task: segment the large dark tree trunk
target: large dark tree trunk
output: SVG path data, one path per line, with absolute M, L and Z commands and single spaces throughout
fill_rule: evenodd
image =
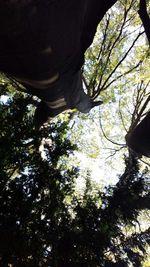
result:
M 5 2 L 0 0 L 0 70 L 8 74 L 27 87 L 30 94 L 37 96 L 45 102 L 51 103 L 60 99 L 64 99 L 64 105 L 61 110 L 68 108 L 76 108 L 82 112 L 87 112 L 92 108 L 91 99 L 87 98 L 83 91 L 81 79 L 80 70 L 84 62 L 84 54 L 86 50 L 92 42 L 98 25 L 108 10 L 118 0 L 47 0 L 35 1 L 31 0 L 27 1 L 22 0 L 18 1 L 9 0 Z M 50 112 L 49 108 L 49 116 L 53 118 L 53 114 L 58 114 L 60 110 L 54 110 L 57 112 Z M 45 120 L 49 119 L 46 114 Z M 40 124 L 45 121 L 42 119 Z M 45 104 L 50 108 L 49 104 Z
M 88 2 L 86 15 L 85 19 L 84 28 L 82 36 L 82 43 L 84 53 L 85 51 L 91 44 L 93 40 L 94 36 L 96 32 L 97 27 L 99 23 L 102 19 L 106 13 L 117 1 L 118 0 L 89 0 Z
M 127 134 L 126 139 L 128 146 L 132 149 L 139 154 L 144 155 L 148 157 L 150 157 L 150 113 L 149 111 L 147 115 L 135 128 L 132 132 Z
M 41 72 L 47 72 L 50 68 L 52 75 L 57 68 L 62 72 L 64 72 L 70 68 L 80 67 L 83 63 L 82 57 L 85 50 L 89 47 L 93 40 L 98 24 L 106 13 L 117 1 L 117 0 L 65 0 L 51 0 L 35 1 L 31 0 L 27 1 L 22 0 L 18 1 L 4 1 L 0 0 L 0 55 L 1 59 L 0 66 L 0 70 L 11 73 L 20 74 L 24 77 L 27 76 L 34 79 L 37 74 L 41 77 Z M 37 55 L 41 50 L 46 48 L 49 46 L 54 47 L 54 54 L 51 58 Z
M 146 0 L 140 0 L 140 4 L 139 13 L 141 19 L 145 30 L 146 36 L 147 34 L 147 38 L 148 40 L 150 45 L 150 18 L 147 11 L 146 4 Z
M 145 156 L 150 157 L 150 112 L 148 112 L 148 113 L 142 121 L 130 132 L 126 135 L 127 146 L 128 145 L 134 151 L 140 155 L 144 155 Z M 143 24 L 145 31 L 149 44 L 150 46 L 150 18 L 148 14 L 146 4 L 146 0 L 140 0 L 139 15 Z

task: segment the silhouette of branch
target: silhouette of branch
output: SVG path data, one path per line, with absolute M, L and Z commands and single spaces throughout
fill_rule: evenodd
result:
M 100 113 L 99 116 L 99 121 L 101 130 L 103 135 L 105 139 L 115 145 L 124 147 L 126 145 L 124 144 L 118 143 L 113 141 L 108 137 L 107 136 L 104 130 L 102 125 Z
M 27 93 L 27 90 L 14 79 L 9 76 L 5 74 L 6 77 L 9 81 L 12 86 L 16 88 L 15 89 L 24 93 Z
M 121 110 L 121 98 L 119 101 L 119 113 L 121 121 L 125 131 L 127 132 L 127 129 L 124 122 L 123 116 Z
M 126 58 L 127 57 L 129 53 L 132 49 L 139 38 L 144 32 L 140 32 L 142 33 L 139 33 L 132 43 L 131 45 L 122 58 L 117 64 L 113 70 L 109 75 L 103 84 L 100 90 L 100 91 L 105 90 L 109 87 L 108 86 L 107 84 L 110 79 L 115 72 L 122 63 Z
M 102 89 L 101 87 L 101 92 L 103 89 L 103 91 L 107 89 L 109 86 L 122 77 L 123 77 L 128 74 L 132 72 L 134 70 L 138 68 L 142 62 L 141 59 L 137 64 L 137 65 L 127 71 L 120 75 L 119 75 L 109 83 L 106 85 L 107 86 Z M 122 63 L 121 61 L 120 65 Z
M 90 87 L 87 82 L 85 77 L 82 73 L 82 79 L 88 94 L 90 95 Z
M 142 80 L 141 82 L 138 86 L 137 91 L 136 102 L 134 108 L 134 109 L 131 120 L 131 124 L 128 132 L 132 131 L 135 128 L 142 117 L 147 114 L 147 110 L 145 113 L 145 111 L 147 108 L 148 104 L 150 100 L 150 93 L 147 93 L 146 95 L 146 90 L 150 82 L 150 80 L 144 87 L 144 84 Z M 145 96 L 146 96 L 146 100 L 144 101 Z M 142 103 L 143 101 L 143 105 Z
M 147 162 L 140 158 L 139 160 L 145 164 L 150 167 L 150 163 Z

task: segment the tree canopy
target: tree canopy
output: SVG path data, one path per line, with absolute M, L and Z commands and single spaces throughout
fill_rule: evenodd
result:
M 0 101 L 0 265 L 6 267 L 40 266 L 61 267 L 85 266 L 94 267 L 117 267 L 132 266 L 136 267 L 149 266 L 149 261 L 146 257 L 150 243 L 150 226 L 148 222 L 150 205 L 150 182 L 149 161 L 144 158 L 140 158 L 126 147 L 124 136 L 149 111 L 149 46 L 144 35 L 144 29 L 138 13 L 139 3 L 133 0 L 117 1 L 117 2 L 101 21 L 94 42 L 87 52 L 83 73 L 85 88 L 92 98 L 102 99 L 104 103 L 99 110 L 93 111 L 88 117 L 84 115 L 76 117 L 76 111 L 62 115 L 46 124 L 37 132 L 34 126 L 33 115 L 38 99 L 24 93 L 24 88 L 14 81 L 1 74 L 0 79 L 1 96 Z M 118 164 L 117 183 L 104 186 L 94 183 L 89 170 L 82 173 L 75 156 L 79 152 L 88 155 L 88 166 L 92 165 L 92 159 L 104 160 L 105 155 L 111 157 L 112 165 Z M 83 175 L 85 183 L 81 192 L 76 181 Z M 104 180 L 111 179 L 113 175 L 113 167 L 111 172 L 104 172 Z M 98 143 L 95 131 L 99 131 L 102 142 Z M 102 162 L 109 171 L 109 164 L 106 160 Z M 88 141 L 90 134 L 92 141 Z M 142 226 L 144 220 L 146 225 Z

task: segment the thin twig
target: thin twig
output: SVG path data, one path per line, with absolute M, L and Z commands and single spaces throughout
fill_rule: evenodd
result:
M 102 86 L 102 89 L 105 88 L 106 85 L 109 80 L 118 68 L 126 58 L 127 57 L 129 53 L 132 49 L 139 38 L 144 32 L 141 32 L 141 34 L 140 32 L 132 43 L 130 47 L 126 52 L 122 58 L 117 64 L 113 70 L 109 75 Z
M 124 147 L 126 145 L 124 144 L 117 143 L 113 141 L 109 138 L 107 136 L 105 133 L 105 130 L 104 132 L 101 120 L 101 116 L 99 114 L 99 120 L 100 126 L 102 133 L 106 140 L 107 140 L 113 144 L 116 145 Z

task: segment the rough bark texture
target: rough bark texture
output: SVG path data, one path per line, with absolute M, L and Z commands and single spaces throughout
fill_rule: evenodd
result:
M 64 97 L 68 108 L 76 108 L 82 112 L 89 111 L 92 106 L 90 99 L 85 95 L 82 87 L 80 70 L 84 62 L 84 53 L 92 42 L 98 25 L 107 11 L 117 0 L 63 0 L 21 1 L 0 1 L 0 70 L 10 75 L 27 87 L 30 93 L 37 96 L 44 101 L 55 101 L 60 98 Z M 58 110 L 50 114 L 53 118 L 53 114 L 59 114 Z M 55 76 L 58 79 L 53 82 L 49 82 L 54 80 Z
M 139 14 L 143 24 L 147 38 L 149 42 L 149 46 L 150 44 L 150 18 L 148 14 L 148 12 L 146 6 L 146 0 L 140 0 L 140 3 Z
M 126 136 L 127 145 L 132 149 L 139 154 L 146 155 L 144 156 L 150 157 L 150 111 L 145 118 L 137 125 L 133 131 Z

